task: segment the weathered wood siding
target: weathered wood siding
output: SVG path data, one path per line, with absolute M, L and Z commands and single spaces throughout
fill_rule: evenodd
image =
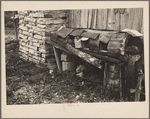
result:
M 116 9 L 112 8 L 114 9 L 86 9 L 70 10 L 69 13 L 69 27 L 74 28 L 85 28 L 100 29 L 117 30 L 121 30 L 127 28 L 138 30 L 138 31 L 143 33 L 143 8 L 126 8 Z

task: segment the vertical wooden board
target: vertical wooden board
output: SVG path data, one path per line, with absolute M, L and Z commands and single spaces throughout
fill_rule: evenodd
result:
M 133 9 L 134 13 L 134 17 L 132 27 L 132 29 L 138 30 L 139 20 L 139 18 L 138 15 L 139 17 L 138 13 L 139 15 L 138 10 L 139 12 L 138 8 L 135 8 Z
M 143 35 L 144 33 L 144 25 L 142 21 L 142 26 L 140 31 Z
M 78 10 L 74 10 L 74 14 L 73 12 L 74 16 L 74 28 L 81 28 L 81 10 L 80 9 Z
M 68 18 L 69 16 L 68 21 L 68 25 L 71 29 L 72 25 L 72 13 L 70 9 L 69 11 Z
M 53 48 L 55 57 L 58 69 L 60 70 L 58 71 L 62 71 L 61 61 L 60 60 L 58 52 L 58 48 L 57 50 L 54 46 Z
M 96 28 L 96 25 L 97 13 L 98 10 L 97 9 L 93 9 L 92 12 L 92 19 L 91 28 L 94 29 Z
M 120 12 L 120 30 L 122 30 L 126 28 L 128 28 L 128 24 L 129 20 L 128 22 L 129 18 L 129 9 L 127 7 L 122 15 Z
M 69 27 L 69 14 L 70 10 L 67 10 L 66 15 L 67 19 L 66 17 L 66 27 Z
M 88 12 L 88 28 L 91 28 L 92 16 L 92 9 L 89 9 Z
M 88 9 L 82 9 L 81 12 L 81 28 L 87 28 L 88 22 Z
M 141 28 L 143 27 L 143 8 L 140 8 L 139 11 L 139 24 L 138 31 L 141 32 Z
M 97 14 L 97 21 L 96 19 L 97 24 L 96 28 L 98 29 L 102 29 L 103 27 L 103 19 L 102 21 L 103 17 L 103 14 L 104 16 L 103 11 L 102 9 L 98 9 Z
M 143 10 L 140 8 L 136 8 L 135 10 L 134 8 L 135 15 L 133 24 L 132 28 L 140 32 L 142 26 L 143 14 Z
M 141 27 L 140 31 L 143 35 L 144 33 L 144 22 L 143 13 L 143 9 L 141 9 L 141 17 L 142 15 Z
M 75 22 L 74 19 L 74 10 L 71 10 L 71 12 L 72 16 L 71 14 L 72 22 L 72 26 L 71 24 L 72 28 L 75 28 L 74 23 Z
M 108 19 L 108 9 L 104 9 L 103 12 L 104 13 L 103 18 L 103 28 L 101 29 L 107 29 Z
M 134 12 L 134 8 L 129 8 L 129 17 L 128 24 L 128 28 L 132 29 L 133 24 L 134 20 L 134 15 L 135 17 Z
M 74 17 L 73 10 L 69 10 L 69 21 L 68 19 L 69 23 L 69 27 L 71 28 L 74 28 L 74 19 L 73 15 Z
M 107 9 L 98 9 L 97 13 L 97 17 L 96 24 L 97 22 L 96 28 L 99 29 L 106 29 L 107 27 Z
M 107 29 L 110 30 L 115 30 L 115 14 L 114 9 L 108 9 L 108 22 Z
M 121 18 L 119 11 L 119 9 L 117 9 L 117 12 L 115 14 L 115 30 L 118 30 L 119 32 L 120 28 L 120 16 Z

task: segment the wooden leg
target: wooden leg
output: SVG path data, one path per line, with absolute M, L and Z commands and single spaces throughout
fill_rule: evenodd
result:
M 122 99 L 122 64 L 119 64 L 120 70 L 120 78 L 119 76 L 120 82 L 120 99 Z
M 144 75 L 140 75 L 138 78 L 136 89 L 135 96 L 135 101 L 140 101 L 140 96 L 141 98 L 140 94 L 141 96 L 142 85 L 143 84 L 141 84 L 144 79 Z
M 107 78 L 106 72 L 107 70 L 107 62 L 105 62 L 104 73 L 104 78 L 103 80 L 104 88 L 107 84 L 107 80 L 106 82 Z
M 58 69 L 61 73 L 62 69 L 61 62 L 58 54 L 58 50 L 53 46 L 54 54 L 56 59 L 57 67 L 58 65 Z
M 16 39 L 18 42 L 18 36 L 16 23 L 16 19 L 14 19 L 14 27 Z M 16 13 L 14 10 L 13 14 L 14 12 L 14 18 L 16 14 Z

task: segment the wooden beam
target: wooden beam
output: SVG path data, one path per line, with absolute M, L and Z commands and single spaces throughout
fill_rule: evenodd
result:
M 115 63 L 121 63 L 121 61 L 117 59 L 112 58 L 107 56 L 101 55 L 91 52 L 87 50 L 80 50 L 83 51 L 91 55 L 100 59 L 104 61 L 107 61 Z
M 52 45 L 61 50 L 63 50 L 63 51 L 72 55 L 72 53 L 67 50 L 62 46 L 58 44 L 51 40 L 50 40 L 48 41 L 47 42 L 47 43 Z
M 104 77 L 103 81 L 104 89 L 107 84 L 107 80 L 106 82 L 107 78 L 107 74 L 106 76 L 107 68 L 107 62 L 105 62 L 104 71 Z
M 62 70 L 61 62 L 58 54 L 58 50 L 53 46 L 54 53 L 56 60 L 57 66 L 59 71 L 61 72 Z
M 16 39 L 18 42 L 18 36 L 16 24 L 16 19 L 14 19 L 14 27 Z M 14 12 L 14 18 L 16 14 L 16 13 L 14 10 L 13 14 Z
M 66 49 L 68 50 L 77 56 L 91 64 L 99 68 L 100 70 L 102 67 L 102 65 L 100 63 L 103 61 L 87 53 L 80 51 L 80 50 L 73 47 L 68 43 L 66 45 Z

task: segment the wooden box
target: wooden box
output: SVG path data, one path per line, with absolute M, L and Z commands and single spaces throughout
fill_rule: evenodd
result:
M 98 33 L 84 32 L 81 34 L 81 37 L 84 37 L 89 38 L 88 42 L 88 46 L 86 43 L 87 46 L 85 47 L 89 47 L 90 50 L 95 51 L 99 51 L 99 45 L 100 41 L 98 39 L 99 34 Z

